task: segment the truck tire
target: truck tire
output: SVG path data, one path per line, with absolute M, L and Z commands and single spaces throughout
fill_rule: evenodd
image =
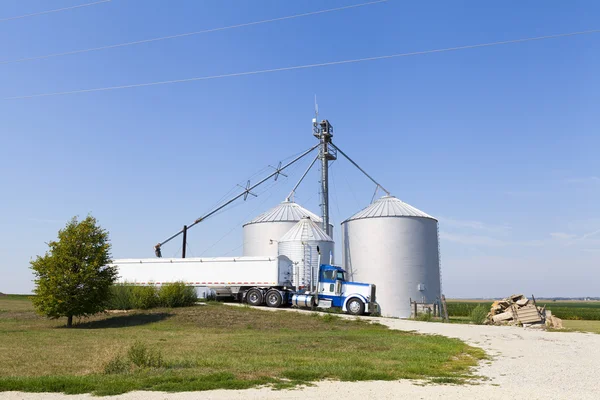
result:
M 264 300 L 262 292 L 258 289 L 254 288 L 255 289 L 251 289 L 247 292 L 246 299 L 247 303 L 250 305 L 255 306 L 259 306 L 263 304 Z
M 281 306 L 283 301 L 283 298 L 281 294 L 278 290 L 269 290 L 266 295 L 266 297 L 265 301 L 267 306 L 270 307 L 277 308 Z
M 348 302 L 346 306 L 347 312 L 352 315 L 363 315 L 365 310 L 365 304 L 359 299 L 355 297 L 356 298 L 351 298 Z

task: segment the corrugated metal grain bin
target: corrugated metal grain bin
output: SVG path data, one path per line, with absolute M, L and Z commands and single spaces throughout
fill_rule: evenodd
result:
M 354 281 L 373 283 L 377 286 L 377 300 L 383 316 L 405 318 L 411 315 L 410 299 L 430 304 L 440 300 L 440 274 L 437 219 L 407 204 L 392 196 L 384 196 L 342 223 L 343 259 L 344 267 Z
M 243 256 L 248 257 L 264 256 L 275 257 L 278 255 L 278 241 L 304 217 L 309 217 L 315 222 L 320 223 L 322 219 L 313 213 L 294 202 L 288 201 L 284 201 L 273 208 L 261 214 L 249 222 L 243 225 Z
M 300 221 L 279 240 L 279 256 L 286 256 L 293 264 L 294 285 L 301 287 L 309 285 L 311 277 L 311 267 L 314 272 L 319 265 L 318 249 L 321 253 L 321 264 L 333 262 L 332 257 L 334 250 L 334 243 L 331 237 L 324 232 L 317 223 L 313 222 L 310 218 L 306 217 Z

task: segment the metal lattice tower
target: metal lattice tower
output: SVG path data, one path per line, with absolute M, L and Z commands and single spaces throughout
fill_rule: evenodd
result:
M 331 235 L 329 224 L 329 206 L 328 173 L 329 161 L 337 159 L 337 153 L 333 147 L 330 148 L 331 139 L 333 135 L 333 127 L 328 120 L 323 120 L 319 123 L 316 117 L 313 121 L 313 135 L 318 138 L 320 142 L 319 151 L 319 158 L 321 161 L 321 201 L 320 208 L 321 206 L 322 228 L 329 235 Z

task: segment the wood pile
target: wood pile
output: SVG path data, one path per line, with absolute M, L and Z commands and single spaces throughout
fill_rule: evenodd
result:
M 504 299 L 495 301 L 492 305 L 487 318 L 487 324 L 500 325 L 512 325 L 527 326 L 532 325 L 556 328 L 562 328 L 562 321 L 558 318 L 552 316 L 551 312 L 543 307 L 538 307 L 533 296 L 531 300 L 521 294 L 510 296 Z

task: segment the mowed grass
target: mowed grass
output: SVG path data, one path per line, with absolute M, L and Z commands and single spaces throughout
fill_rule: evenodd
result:
M 472 369 L 485 356 L 484 352 L 455 339 L 390 330 L 381 325 L 329 315 L 265 311 L 216 303 L 182 309 L 161 309 L 100 316 L 84 321 L 72 329 L 64 329 L 64 321 L 48 320 L 35 314 L 28 298 L 15 299 L 4 296 L 0 298 L 0 377 L 0 391 L 12 390 L 38 392 L 91 393 L 102 395 L 116 394 L 135 390 L 189 391 L 224 388 L 237 389 L 266 385 L 278 388 L 289 387 L 325 379 L 348 381 L 373 380 L 424 379 L 433 382 L 462 382 L 473 378 Z M 108 375 L 106 366 L 127 357 L 128 351 L 134 343 L 140 343 L 163 357 L 159 367 L 128 369 Z
M 551 310 L 554 315 L 564 320 L 591 320 L 600 321 L 600 302 L 596 301 L 555 301 L 551 300 L 537 299 L 536 304 L 541 307 L 545 305 L 547 309 Z M 448 300 L 448 312 L 450 316 L 458 316 L 462 317 L 469 316 L 471 311 L 480 304 L 487 308 L 491 307 L 493 301 L 483 300 Z

